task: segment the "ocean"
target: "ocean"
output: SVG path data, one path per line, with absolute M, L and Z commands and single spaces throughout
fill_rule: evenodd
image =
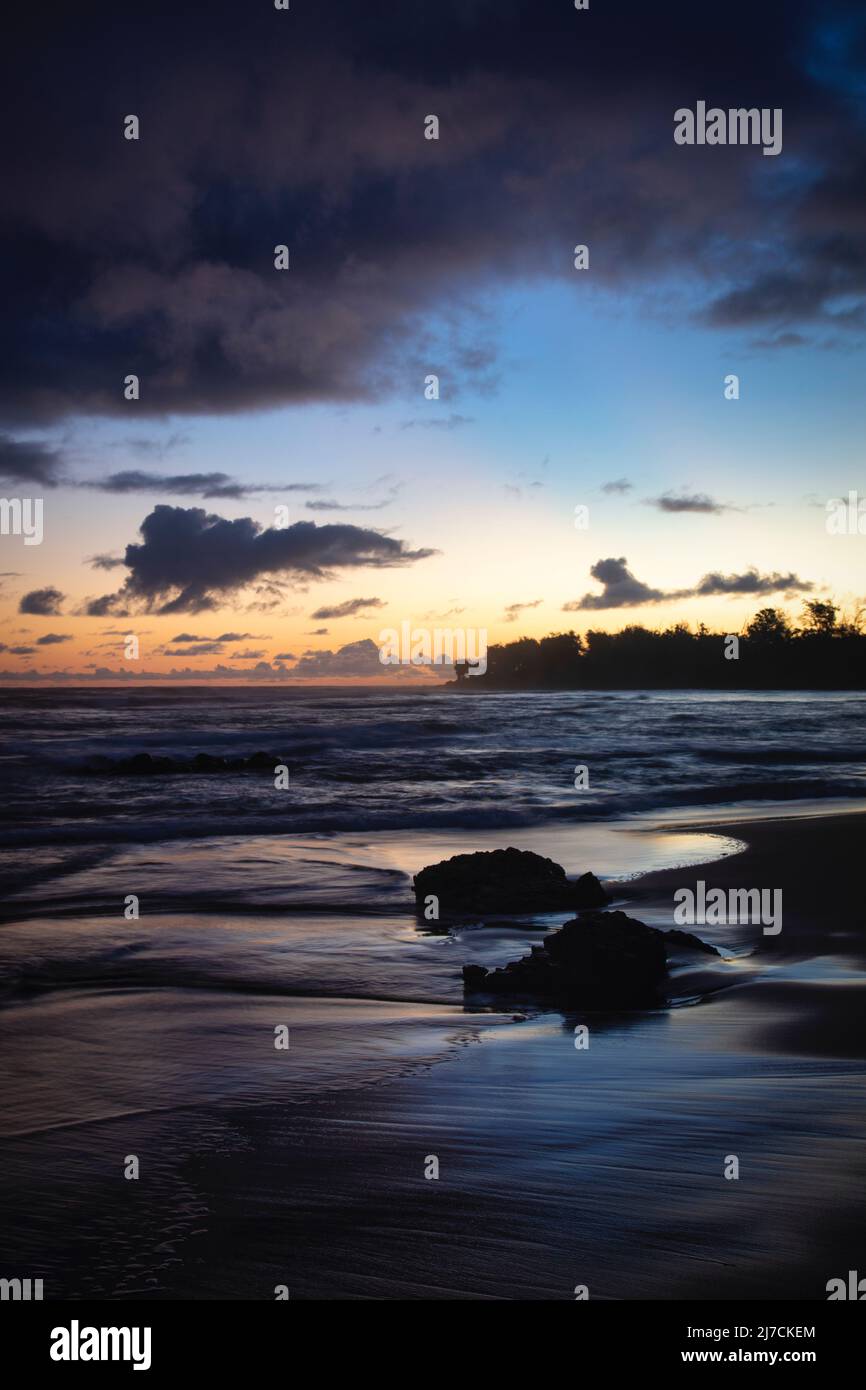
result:
M 274 1232 L 293 1242 L 289 1280 L 300 1297 L 512 1296 L 456 1237 L 454 1207 L 424 1214 L 426 1236 L 418 1238 L 417 1172 L 395 1171 L 456 1144 L 466 1187 L 485 1210 L 494 1190 L 504 1204 L 538 1180 L 539 1202 L 561 1211 L 577 1143 L 596 1185 L 580 1245 L 607 1297 L 665 1296 L 673 1275 L 650 1257 L 636 1273 L 611 1260 L 609 1241 L 625 1242 L 623 1174 L 661 1159 L 660 1117 L 690 1150 L 724 1113 L 735 1129 L 762 1123 L 770 1093 L 783 1120 L 761 1190 L 788 1164 L 809 1074 L 822 1079 L 821 1105 L 846 1143 L 838 1095 L 863 1076 L 860 1062 L 761 1058 L 717 999 L 764 978 L 753 940 L 718 936 L 728 958 L 710 982 L 686 981 L 672 1011 L 599 1021 L 597 1090 L 576 1096 L 571 1021 L 541 1009 L 500 1015 L 463 1004 L 462 963 L 504 964 L 570 914 L 447 926 L 417 917 L 409 879 L 420 867 L 454 853 L 514 844 L 607 880 L 618 904 L 638 875 L 732 860 L 745 846 L 726 823 L 860 807 L 866 773 L 866 699 L 856 694 L 647 692 L 504 694 L 362 690 L 69 690 L 1 692 L 5 796 L 0 831 L 3 919 L 0 934 L 0 1142 L 6 1177 L 0 1195 L 9 1258 L 63 1297 L 267 1297 L 281 1273 Z M 521 1297 L 565 1297 L 569 1252 L 551 1235 L 555 1269 L 535 1251 Z M 396 1258 L 371 1275 L 370 1193 L 383 1211 L 394 1209 Z M 413 1239 L 437 1266 L 448 1239 L 448 1279 L 429 1286 L 410 1275 Z M 259 752 L 269 757 L 244 771 L 189 771 L 198 754 L 242 760 Z M 824 959 L 809 970 L 823 982 L 861 982 L 861 967 Z M 643 904 L 641 920 L 670 927 L 673 907 L 666 897 Z M 184 770 L 131 772 L 121 764 L 143 753 Z M 229 1251 L 218 1234 L 225 1221 L 252 1223 Z M 705 1087 L 716 1096 L 696 1110 L 682 1100 Z M 137 1184 L 122 1177 L 130 1154 L 142 1161 Z M 522 1240 L 533 1242 L 532 1212 L 521 1208 Z M 275 787 L 275 767 L 288 769 L 288 786 Z M 291 1046 L 275 1047 L 277 1030 L 287 1028 Z M 512 1109 L 524 1138 L 515 1145 Z M 470 1172 L 483 1153 L 486 1175 Z

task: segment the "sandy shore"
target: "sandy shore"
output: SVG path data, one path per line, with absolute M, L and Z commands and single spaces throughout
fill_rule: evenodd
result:
M 651 1014 L 611 1017 L 548 1013 L 522 1021 L 466 1014 L 459 1006 L 429 1006 L 418 1024 L 428 1035 L 402 1067 L 385 1066 L 363 1086 L 341 1090 L 338 1063 L 332 1089 L 311 1099 L 274 1093 L 273 1074 L 242 1103 L 230 1092 L 218 1099 L 225 1058 L 216 1047 L 184 1041 L 178 1052 L 202 1078 L 198 1105 L 188 1085 L 184 1107 L 152 1108 L 64 1129 L 62 1138 L 35 1131 L 1 1145 L 6 1181 L 6 1262 L 46 1278 L 46 1297 L 269 1299 L 284 1284 L 295 1298 L 571 1299 L 579 1283 L 600 1299 L 824 1299 L 826 1280 L 866 1266 L 861 1200 L 866 1167 L 862 1094 L 866 1075 L 866 931 L 857 869 L 866 821 L 850 813 L 708 826 L 747 843 L 744 851 L 703 866 L 657 871 L 621 886 L 623 906 L 643 920 L 670 926 L 675 887 L 780 887 L 784 894 L 784 930 L 773 938 L 754 928 L 695 929 L 736 953 L 700 1002 Z M 367 1016 L 341 1030 L 346 1074 L 364 1064 Z M 267 1003 L 226 997 L 220 1036 L 244 1035 L 246 1011 Z M 118 1177 L 119 1155 L 141 1154 L 143 1180 L 127 1184 Z M 135 1036 L 136 1012 L 148 1002 L 126 998 L 126 1025 Z M 575 1049 L 574 1027 L 589 1026 L 590 1048 Z M 737 1181 L 723 1176 L 732 1155 L 740 1162 Z M 401 1010 L 399 1027 L 412 1031 L 412 1020 Z M 435 1157 L 439 1179 L 424 1177 Z

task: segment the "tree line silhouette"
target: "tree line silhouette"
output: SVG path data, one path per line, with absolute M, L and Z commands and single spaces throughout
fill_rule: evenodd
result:
M 552 634 L 540 639 L 526 638 L 488 648 L 486 672 L 451 683 L 470 691 L 480 689 L 671 688 L 866 689 L 866 634 L 862 631 L 860 611 L 852 619 L 841 620 L 838 606 L 830 602 L 814 600 L 805 603 L 801 624 L 794 626 L 783 611 L 769 607 L 760 610 L 731 643 L 731 634 L 712 632 L 702 623 L 695 631 L 683 622 L 658 631 L 634 624 L 614 633 L 589 629 L 583 637 L 573 631 Z

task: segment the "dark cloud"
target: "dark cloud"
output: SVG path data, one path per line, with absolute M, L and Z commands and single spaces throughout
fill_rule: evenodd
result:
M 347 511 L 371 511 L 380 510 L 389 505 L 394 499 L 389 497 L 374 503 L 340 503 L 332 499 L 325 499 L 309 501 L 305 504 L 308 510 L 324 512 Z
M 122 557 L 115 557 L 109 554 L 97 554 L 86 558 L 85 563 L 96 569 L 109 571 L 116 568 L 121 568 L 125 565 Z
M 250 517 L 228 520 L 198 508 L 182 508 L 159 505 L 145 518 L 140 527 L 143 543 L 127 545 L 124 562 L 129 574 L 121 591 L 90 602 L 86 611 L 97 616 L 127 610 L 129 604 L 166 613 L 196 613 L 218 608 L 234 593 L 262 577 L 281 573 L 305 579 L 325 580 L 342 568 L 380 568 L 406 565 L 434 554 L 430 549 L 408 550 L 403 542 L 375 531 L 348 524 L 317 525 L 313 522 L 299 522 L 287 528 L 263 528 Z
M 81 611 L 85 615 L 90 616 L 103 617 L 107 616 L 124 617 L 130 616 L 129 610 L 120 602 L 118 595 L 109 594 L 86 601 Z
M 601 491 L 606 494 L 624 494 L 632 490 L 634 485 L 624 476 L 618 479 L 610 481 L 602 485 Z
M 60 451 L 41 442 L 17 439 L 4 432 L 0 432 L 0 479 L 15 485 L 55 488 L 62 480 L 62 457 Z
M 597 610 L 636 606 L 663 601 L 666 596 L 662 591 L 651 588 L 638 579 L 629 571 L 625 557 L 601 559 L 589 569 L 591 576 L 603 585 L 602 595 L 587 593 L 579 600 L 570 601 L 563 605 L 563 611 Z
M 696 493 L 692 494 L 684 493 L 676 494 L 669 492 L 658 497 L 647 499 L 647 504 L 667 513 L 687 513 L 720 514 L 733 509 L 703 493 Z
M 328 627 L 321 627 L 316 629 L 307 631 L 304 635 L 315 635 L 317 636 L 328 635 L 329 631 Z
M 36 648 L 32 646 L 11 646 L 3 648 L 11 655 L 28 656 L 34 654 L 36 650 Z
M 694 592 L 695 596 L 728 595 L 765 595 L 780 592 L 790 595 L 803 592 L 810 592 L 815 588 L 813 583 L 802 579 L 794 573 L 783 574 L 776 572 L 762 576 L 754 567 L 743 573 L 724 575 L 718 572 L 707 574 L 700 582 Z
M 762 575 L 754 567 L 739 575 L 706 574 L 694 588 L 666 591 L 654 589 L 639 580 L 629 571 L 625 557 L 602 559 L 591 567 L 590 574 L 603 585 L 601 595 L 588 593 L 578 600 L 570 601 L 563 605 L 563 611 L 601 610 L 628 607 L 637 607 L 661 602 L 722 595 L 766 595 L 778 592 L 788 595 L 812 591 L 814 585 L 792 573 L 785 575 L 778 573 Z
M 336 677 L 372 677 L 386 675 L 389 669 L 380 662 L 378 646 L 370 638 L 342 646 L 336 653 L 329 650 L 301 656 L 293 670 L 295 676 L 306 679 L 324 679 Z
M 311 614 L 312 619 L 327 620 L 359 615 L 365 610 L 380 609 L 386 606 L 383 600 L 375 598 L 361 598 L 349 600 L 334 606 L 328 606 L 320 607 Z
M 321 491 L 320 485 L 309 483 L 265 484 L 240 482 L 221 472 L 178 474 L 172 475 L 149 473 L 142 470 L 125 470 L 111 474 L 104 478 L 85 482 L 83 486 L 115 494 L 140 493 L 157 493 L 182 496 L 200 496 L 206 499 L 243 499 L 254 493 L 267 492 L 279 493 Z
M 526 602 L 518 602 L 507 606 L 505 610 L 505 622 L 515 622 L 520 613 L 526 610 L 535 608 L 541 605 L 542 600 L 537 600 Z
M 274 662 L 295 661 L 296 657 L 293 653 L 286 652 L 284 653 L 279 653 L 273 658 Z
M 694 315 L 709 325 L 761 327 L 765 335 L 830 325 L 842 335 L 861 333 L 866 282 L 863 199 L 866 135 L 851 75 L 863 66 L 863 29 L 854 0 L 768 0 L 750 13 L 748 37 L 684 0 L 658 7 L 632 0 L 579 13 L 565 0 L 441 0 L 433 9 L 396 0 L 305 6 L 302 24 L 269 6 L 248 8 L 218 0 L 208 6 L 206 42 L 197 8 L 154 3 L 125 9 L 97 0 L 87 7 L 52 8 L 48 43 L 40 7 L 16 14 L 15 42 L 6 45 L 1 82 L 18 137 L 3 147 L 2 186 L 15 190 L 14 216 L 0 223 L 0 271 L 4 307 L 0 415 L 7 420 L 51 420 L 70 413 L 200 413 L 314 401 L 353 401 L 420 388 L 430 369 L 441 375 L 444 390 L 494 375 L 490 348 L 479 340 L 481 292 L 534 277 L 575 284 L 570 245 L 579 237 L 592 247 L 595 285 L 657 287 L 663 278 L 692 286 Z M 695 73 L 707 98 L 784 108 L 785 149 L 775 160 L 738 147 L 677 147 L 672 113 L 695 96 Z M 141 140 L 122 139 L 122 119 L 133 105 L 141 119 Z M 122 377 L 131 370 L 142 379 L 141 400 L 123 401 Z M 440 141 L 423 140 L 423 120 L 430 111 L 441 118 Z M 274 270 L 274 246 L 290 245 L 291 270 Z
M 51 585 L 41 589 L 30 591 L 21 598 L 19 605 L 19 612 L 34 615 L 50 616 L 57 615 L 61 612 L 61 605 L 65 596 L 56 588 Z
M 227 632 L 214 637 L 210 637 L 188 633 L 182 633 L 169 639 L 170 643 L 206 643 L 210 642 L 221 643 L 230 643 L 253 639 L 260 635 L 245 632 L 241 633 Z
M 49 633 L 42 636 L 37 639 L 37 646 L 57 645 L 72 640 L 71 634 L 61 634 Z
M 192 643 L 186 646 L 166 648 L 165 655 L 172 657 L 184 657 L 208 655 L 218 655 L 223 653 L 225 649 L 223 644 L 219 641 L 207 642 L 203 641 Z

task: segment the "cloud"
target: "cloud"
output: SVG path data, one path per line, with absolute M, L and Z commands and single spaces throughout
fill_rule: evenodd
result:
M 33 615 L 50 616 L 59 615 L 61 611 L 61 605 L 65 596 L 56 588 L 51 585 L 41 589 L 30 591 L 21 598 L 19 605 L 19 612 Z
M 111 474 L 104 478 L 83 482 L 81 486 L 117 494 L 140 493 L 159 493 L 178 496 L 193 495 L 208 499 L 243 499 L 254 493 L 267 492 L 279 493 L 321 491 L 321 485 L 309 483 L 270 484 L 241 482 L 222 472 L 178 474 L 174 475 L 151 473 L 140 470 L 125 470 Z
M 706 574 L 693 592 L 697 596 L 722 595 L 764 595 L 780 592 L 790 595 L 814 590 L 814 583 L 800 579 L 795 573 L 781 574 L 776 572 L 762 576 L 754 567 L 743 573 L 724 575 L 718 572 Z
M 172 657 L 183 657 L 222 654 L 225 649 L 223 644 L 218 641 L 208 642 L 202 641 L 185 646 L 165 648 L 165 655 Z
M 216 609 L 232 595 L 262 577 L 283 574 L 298 579 L 326 580 L 343 568 L 378 568 L 408 565 L 436 553 L 429 549 L 408 550 L 403 542 L 376 531 L 344 523 L 318 526 L 313 522 L 298 522 L 288 528 L 263 528 L 250 517 L 229 520 L 197 508 L 188 509 L 160 504 L 141 522 L 142 543 L 127 546 L 123 562 L 130 573 L 119 592 L 90 601 L 86 611 L 97 616 L 127 610 L 128 604 L 165 613 L 195 613 Z
M 321 627 L 316 629 L 307 631 L 304 635 L 313 635 L 317 636 L 328 635 L 329 631 L 328 627 Z
M 380 660 L 378 646 L 370 639 L 363 640 L 345 645 L 335 652 L 328 650 L 302 656 L 292 671 L 298 678 L 319 679 L 335 677 L 344 678 L 348 676 L 363 677 L 381 676 L 389 670 Z
M 438 611 L 432 610 L 427 612 L 422 615 L 424 621 L 444 621 L 452 617 L 457 616 L 465 612 L 465 607 L 461 606 L 454 606 L 444 611 Z
M 780 592 L 788 596 L 814 589 L 813 583 L 800 579 L 795 573 L 762 575 L 753 567 L 741 574 L 723 575 L 719 573 L 706 574 L 694 588 L 666 591 L 654 589 L 639 580 L 629 571 L 625 557 L 602 559 L 590 569 L 590 574 L 603 585 L 601 595 L 588 593 L 581 598 L 563 604 L 563 612 L 623 608 L 700 597 L 728 595 L 765 595 Z
M 375 598 L 361 598 L 349 600 L 334 606 L 327 606 L 316 609 L 311 615 L 312 619 L 327 620 L 359 615 L 365 610 L 386 608 L 386 605 L 382 599 Z
M 589 569 L 591 576 L 603 585 L 602 595 L 587 593 L 580 599 L 567 602 L 563 606 L 563 611 L 597 610 L 636 606 L 663 601 L 666 596 L 662 591 L 651 588 L 638 579 L 629 571 L 625 557 L 601 559 Z
M 42 636 L 37 639 L 37 646 L 57 645 L 72 640 L 71 634 L 61 634 L 49 633 Z
M 85 559 L 85 563 L 94 568 L 109 571 L 116 568 L 121 568 L 125 565 L 122 557 L 115 557 L 109 554 L 96 554 Z
M 227 683 L 250 680 L 280 683 L 298 678 L 307 681 L 390 679 L 439 683 L 451 673 L 442 667 L 399 665 L 384 666 L 379 659 L 379 648 L 370 638 L 343 646 L 335 652 L 327 651 L 305 654 L 294 667 L 285 667 L 281 662 L 295 659 L 291 654 L 275 657 L 272 663 L 264 660 L 251 667 L 234 667 L 222 664 L 209 668 L 181 667 L 165 672 L 136 667 L 112 668 L 93 665 L 84 670 L 47 671 L 42 669 L 0 670 L 0 682 L 59 682 L 70 681 L 91 683 L 160 684 L 210 682 Z M 34 649 L 6 649 L 23 655 Z
M 518 602 L 507 606 L 505 610 L 505 622 L 514 622 L 520 613 L 528 609 L 536 608 L 541 605 L 542 599 L 528 602 Z
M 326 512 L 343 511 L 371 511 L 380 510 L 392 503 L 394 497 L 390 497 L 371 504 L 351 503 L 341 503 L 331 499 L 324 499 L 305 502 L 305 506 L 309 510 Z
M 536 491 L 543 489 L 545 485 L 544 480 L 534 477 L 532 472 L 525 470 L 520 470 L 514 474 L 515 482 L 503 484 L 503 490 L 506 494 L 522 499 L 525 490 Z M 538 471 L 545 474 L 549 465 L 549 454 L 541 461 Z
M 704 493 L 687 494 L 683 492 L 678 495 L 668 492 L 658 497 L 646 499 L 647 504 L 667 513 L 689 513 L 720 514 L 734 509 L 719 502 Z
M 185 431 L 176 431 L 163 440 L 149 438 L 131 437 L 123 441 L 124 447 L 142 456 L 162 459 L 189 444 L 192 435 Z
M 230 643 L 253 639 L 259 635 L 246 632 L 241 633 L 227 632 L 214 637 L 203 636 L 187 633 L 182 633 L 169 639 L 170 643 L 204 643 L 209 642 Z
M 606 494 L 624 494 L 632 490 L 634 486 L 626 477 L 621 478 L 610 481 L 602 485 L 601 491 Z
M 372 503 L 341 503 L 331 499 L 314 500 L 306 502 L 306 509 L 316 511 L 370 511 L 381 510 L 395 501 L 401 490 L 402 483 L 394 482 L 388 488 L 386 496 Z M 386 483 L 387 477 L 379 480 L 379 484 Z
M 295 661 L 296 658 L 294 654 L 290 652 L 285 652 L 283 653 L 278 653 L 273 659 L 275 662 L 280 661 Z
M 380 661 L 379 648 L 372 639 L 363 639 L 340 647 L 336 652 L 329 650 L 305 653 L 291 671 L 292 676 L 304 679 L 326 680 L 352 678 L 360 679 L 390 677 L 394 678 L 429 679 L 435 676 L 440 682 L 443 678 L 442 667 L 437 668 L 405 665 L 385 665 Z
M 537 22 L 538 0 L 439 0 L 435 33 L 417 5 L 360 6 L 347 0 L 307 8 L 288 45 L 275 38 L 276 23 L 242 22 L 243 62 L 238 61 L 238 10 L 220 1 L 209 7 L 206 52 L 195 7 L 155 7 L 147 25 L 103 0 L 94 0 L 87 43 L 81 44 L 74 6 L 52 15 L 52 43 L 46 44 L 38 10 L 16 22 L 16 62 L 7 66 L 3 91 L 22 137 L 3 151 L 3 186 L 16 189 L 14 236 L 6 230 L 2 261 L 4 312 L 0 410 L 5 420 L 55 420 L 65 415 L 125 412 L 117 364 L 129 364 L 142 378 L 138 415 L 220 412 L 314 401 L 361 401 L 420 386 L 429 370 L 448 384 L 491 380 L 491 355 L 477 339 L 487 324 L 481 292 L 566 274 L 565 226 L 605 252 L 593 260 L 593 280 L 616 289 L 687 283 L 696 320 L 706 325 L 760 325 L 766 337 L 810 324 L 862 335 L 866 277 L 862 201 L 866 135 L 850 73 L 863 65 L 853 7 L 844 1 L 827 8 L 769 0 L 751 15 L 748 45 L 696 14 L 692 0 L 671 0 L 661 25 L 654 7 L 628 0 L 587 24 L 564 0 L 544 7 L 544 23 Z M 682 74 L 697 71 L 715 92 L 756 93 L 768 71 L 796 151 L 756 165 L 753 150 L 675 147 L 672 115 L 685 98 Z M 159 94 L 144 113 L 141 141 L 123 141 L 121 123 L 132 90 Z M 275 271 L 273 249 L 281 238 L 290 244 L 291 270 Z M 442 140 L 423 140 L 423 115 L 440 116 Z M 328 93 L 328 119 L 320 120 L 322 93 Z M 626 52 L 616 22 L 630 34 Z
M 107 616 L 124 617 L 130 616 L 129 610 L 121 603 L 117 594 L 111 594 L 87 600 L 80 611 L 87 616 L 103 617 Z
M 62 480 L 62 458 L 59 450 L 42 442 L 16 439 L 4 432 L 0 432 L 0 478 L 16 485 L 47 488 L 57 487 Z
M 180 667 L 165 671 L 144 669 L 100 667 L 94 664 L 83 670 L 64 670 L 52 671 L 36 668 L 21 670 L 0 669 L 0 682 L 42 682 L 61 683 L 68 682 L 173 684 L 178 683 L 190 684 L 201 681 L 222 683 L 238 681 L 260 680 L 283 681 L 292 675 L 291 671 L 280 665 L 272 666 L 265 661 L 253 667 L 236 668 L 220 664 L 210 668 Z M 25 649 L 6 649 L 13 652 Z
M 36 648 L 32 646 L 8 646 L 5 644 L 0 644 L 0 651 L 8 652 L 11 655 L 29 656 L 35 653 Z
M 437 429 L 450 432 L 474 423 L 474 417 L 466 416 L 453 412 L 445 418 L 411 419 L 402 422 L 400 428 L 406 430 L 417 428 L 424 429 Z
M 753 339 L 751 345 L 754 347 L 769 351 L 806 346 L 809 340 L 800 333 L 792 332 L 786 332 L 770 338 L 766 337 Z

